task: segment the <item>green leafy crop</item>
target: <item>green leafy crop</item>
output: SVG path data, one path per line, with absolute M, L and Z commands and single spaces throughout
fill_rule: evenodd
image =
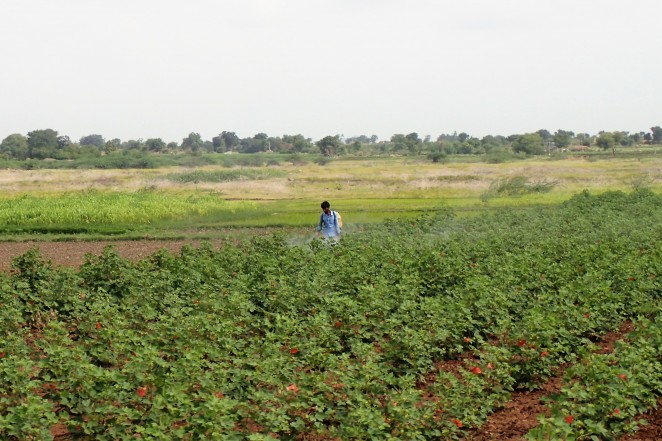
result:
M 608 438 L 635 428 L 634 416 L 653 406 L 662 389 L 659 321 L 662 263 L 662 198 L 641 189 L 632 193 L 580 194 L 562 206 L 525 212 L 505 210 L 460 219 L 445 211 L 411 220 L 391 221 L 345 237 L 335 246 L 318 239 L 303 245 L 292 245 L 284 235 L 263 236 L 221 246 L 184 247 L 178 255 L 164 250 L 135 263 L 124 259 L 111 247 L 74 270 L 54 267 L 33 250 L 15 260 L 12 272 L 0 278 L 0 439 L 51 439 L 53 426 L 83 440 L 175 439 L 201 440 L 294 439 L 460 439 L 508 401 L 513 390 L 536 388 L 570 362 L 566 385 L 552 405 L 554 415 L 529 435 L 534 439 L 577 439 L 588 436 Z M 593 354 L 595 340 L 631 320 L 637 329 L 612 355 Z

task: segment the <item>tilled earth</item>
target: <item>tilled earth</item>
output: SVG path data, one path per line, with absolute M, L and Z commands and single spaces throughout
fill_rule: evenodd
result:
M 200 246 L 201 241 L 181 240 L 136 240 L 130 241 L 50 242 L 0 242 L 0 271 L 10 271 L 13 258 L 23 254 L 33 248 L 38 248 L 45 260 L 49 260 L 55 266 L 77 267 L 84 263 L 87 254 L 98 255 L 108 246 L 113 246 L 122 257 L 136 261 L 147 257 L 162 249 L 167 249 L 174 253 L 178 253 L 184 245 Z
M 139 241 L 102 241 L 80 242 L 0 242 L 0 271 L 10 272 L 12 268 L 12 260 L 33 248 L 38 248 L 44 259 L 49 261 L 55 266 L 77 267 L 84 263 L 88 254 L 100 255 L 109 244 L 123 257 L 135 261 L 145 258 L 162 249 L 166 249 L 177 254 L 184 245 L 199 246 L 202 241 L 188 240 L 141 240 Z M 511 401 L 501 410 L 492 415 L 480 431 L 470 431 L 467 440 L 481 441 L 494 440 L 524 440 L 523 436 L 537 424 L 537 415 L 545 412 L 545 408 L 541 401 L 541 397 L 558 391 L 561 386 L 561 375 L 549 380 L 541 390 L 532 392 L 518 392 L 514 394 Z M 660 398 L 657 409 L 643 416 L 648 421 L 648 425 L 644 426 L 635 434 L 622 437 L 619 441 L 662 441 L 662 398 Z M 622 338 L 628 330 L 623 328 L 619 333 L 608 334 L 602 342 L 602 351 L 608 352 L 612 349 L 614 340 Z M 58 440 L 67 441 L 67 436 L 54 436 Z M 220 242 L 212 241 L 212 245 L 219 246 Z

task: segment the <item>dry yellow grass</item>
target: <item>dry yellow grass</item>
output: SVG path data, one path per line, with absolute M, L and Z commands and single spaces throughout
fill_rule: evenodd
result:
M 178 171 L 174 168 L 146 170 L 0 170 L 0 191 L 7 196 L 25 193 L 54 193 L 92 189 L 114 191 L 133 191 L 144 188 L 160 189 L 166 191 L 215 191 L 227 199 L 280 200 L 305 199 L 344 199 L 404 197 L 475 197 L 485 191 L 494 180 L 523 175 L 533 181 L 543 180 L 556 183 L 555 192 L 566 194 L 583 190 L 628 189 L 641 182 L 655 189 L 662 189 L 662 157 L 640 160 L 563 160 L 553 161 L 541 159 L 499 164 L 467 163 L 434 164 L 428 161 L 407 159 L 397 160 L 389 159 L 333 161 L 323 166 L 315 164 L 281 166 L 287 177 L 258 180 L 244 180 L 220 183 L 180 184 L 167 179 L 165 175 Z M 210 171 L 214 167 L 204 167 Z

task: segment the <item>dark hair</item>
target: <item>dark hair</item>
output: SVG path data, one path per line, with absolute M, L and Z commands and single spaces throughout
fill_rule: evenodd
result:
M 323 201 L 321 204 L 321 208 L 323 209 L 328 208 L 330 208 L 330 203 L 327 201 Z

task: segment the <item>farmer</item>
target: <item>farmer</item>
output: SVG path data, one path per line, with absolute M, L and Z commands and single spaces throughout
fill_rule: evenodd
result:
M 330 204 L 327 200 L 321 203 L 322 211 L 319 222 L 317 226 L 317 231 L 321 231 L 325 239 L 326 238 L 334 238 L 339 237 L 342 233 L 339 221 L 339 214 L 336 212 L 330 209 Z

